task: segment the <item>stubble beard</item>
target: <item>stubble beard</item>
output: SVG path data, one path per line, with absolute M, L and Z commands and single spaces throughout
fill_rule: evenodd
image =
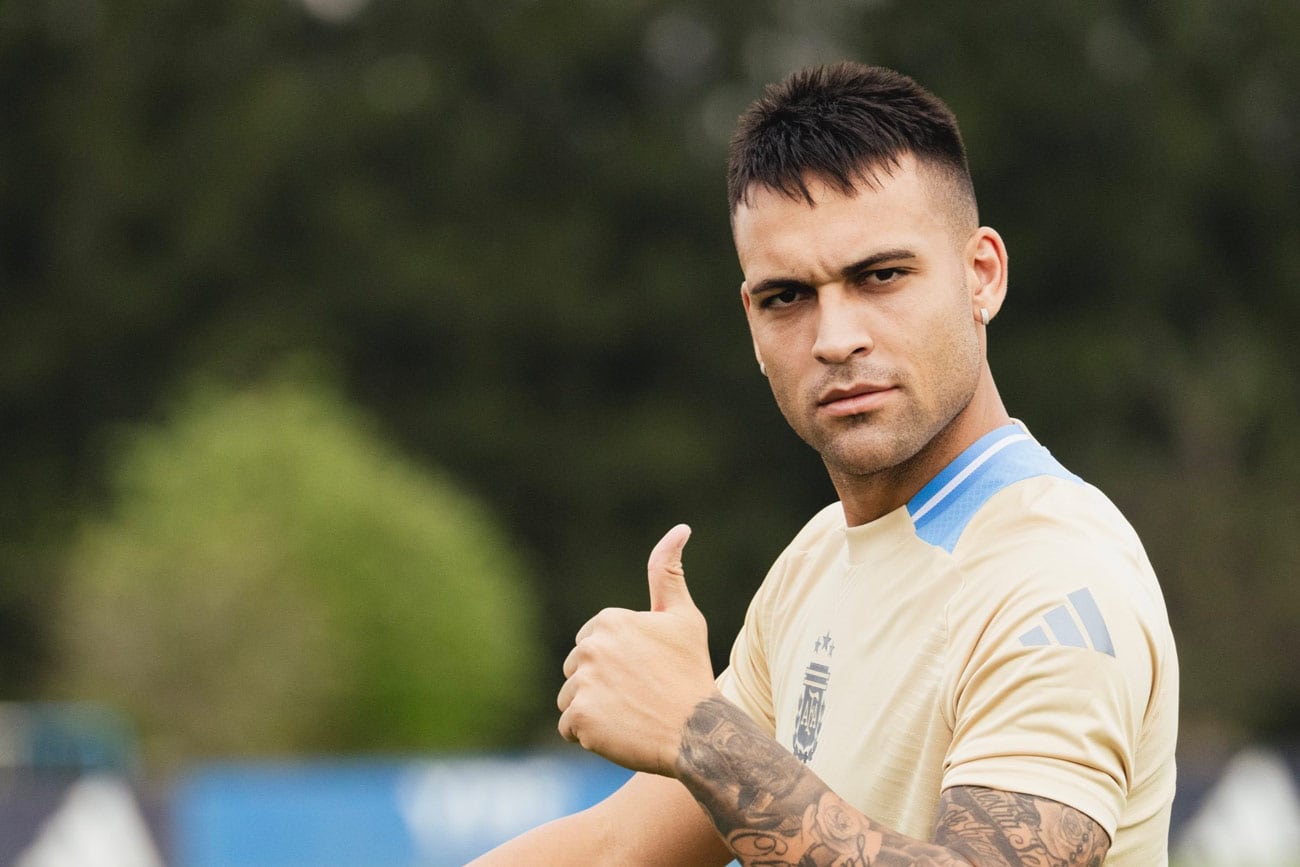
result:
M 885 409 L 835 420 L 834 429 L 818 427 L 815 434 L 804 438 L 819 454 L 832 478 L 861 479 L 905 472 L 907 467 L 948 421 L 927 423 L 922 413 L 909 411 L 903 418 L 891 419 L 885 417 Z
M 814 407 L 810 414 L 799 417 L 781 401 L 782 410 L 791 426 L 802 439 L 820 455 L 832 479 L 863 480 L 872 477 L 888 477 L 898 484 L 911 483 L 915 474 L 927 472 L 927 462 L 923 459 L 933 446 L 941 446 L 945 432 L 970 404 L 977 389 L 980 363 L 977 345 L 953 347 L 937 381 L 944 384 L 929 408 L 917 402 L 917 393 L 908 379 L 893 371 L 877 380 L 896 383 L 901 392 L 892 405 L 861 414 L 840 418 L 818 420 L 815 399 L 801 405 Z M 922 485 L 928 478 L 919 479 Z
M 907 418 L 893 418 L 900 408 L 888 407 L 847 417 L 818 419 L 817 401 L 810 396 L 801 400 L 788 395 L 777 401 L 788 423 L 800 438 L 820 455 L 831 476 L 861 477 L 875 475 L 892 468 L 912 458 L 924 445 L 931 433 L 920 423 L 922 414 L 913 407 L 908 407 Z

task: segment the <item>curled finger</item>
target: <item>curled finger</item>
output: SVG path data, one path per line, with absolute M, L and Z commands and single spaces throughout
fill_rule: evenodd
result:
M 562 669 L 563 673 L 566 678 L 571 678 L 577 670 L 578 666 L 580 665 L 581 649 L 575 646 L 565 658 Z
M 557 694 L 556 701 L 557 707 L 562 714 L 565 713 L 572 702 L 578 687 L 572 678 L 566 680 Z

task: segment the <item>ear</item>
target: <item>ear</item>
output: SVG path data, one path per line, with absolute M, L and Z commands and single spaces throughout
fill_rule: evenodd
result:
M 752 300 L 748 290 L 748 286 L 747 281 L 743 281 L 740 287 L 740 292 L 742 303 L 750 329 L 756 360 L 762 369 L 764 363 L 755 337 L 752 322 Z
M 972 288 L 972 315 L 976 322 L 982 321 L 981 310 L 987 310 L 989 321 L 996 316 L 1005 300 L 1008 278 L 1008 256 L 1005 244 L 997 231 L 989 227 L 979 227 L 967 242 L 965 261 L 969 284 Z

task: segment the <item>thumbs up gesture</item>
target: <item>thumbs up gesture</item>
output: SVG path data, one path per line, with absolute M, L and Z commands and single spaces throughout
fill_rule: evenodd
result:
M 561 713 L 558 729 L 562 736 L 629 769 L 673 776 L 684 725 L 699 701 L 717 694 L 707 644 L 707 623 L 688 592 L 681 557 L 691 530 L 685 525 L 676 525 L 656 544 L 648 560 L 650 611 L 605 608 L 582 627 L 562 669 L 566 680 L 556 700 Z

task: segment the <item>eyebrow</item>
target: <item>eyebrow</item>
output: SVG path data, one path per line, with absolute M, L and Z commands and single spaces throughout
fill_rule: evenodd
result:
M 879 267 L 883 263 L 917 258 L 915 252 L 905 248 L 896 248 L 878 252 L 840 268 L 838 276 L 842 279 L 847 279 Z M 792 289 L 807 289 L 813 287 L 808 282 L 792 278 L 776 277 L 760 281 L 748 290 L 752 296 Z

